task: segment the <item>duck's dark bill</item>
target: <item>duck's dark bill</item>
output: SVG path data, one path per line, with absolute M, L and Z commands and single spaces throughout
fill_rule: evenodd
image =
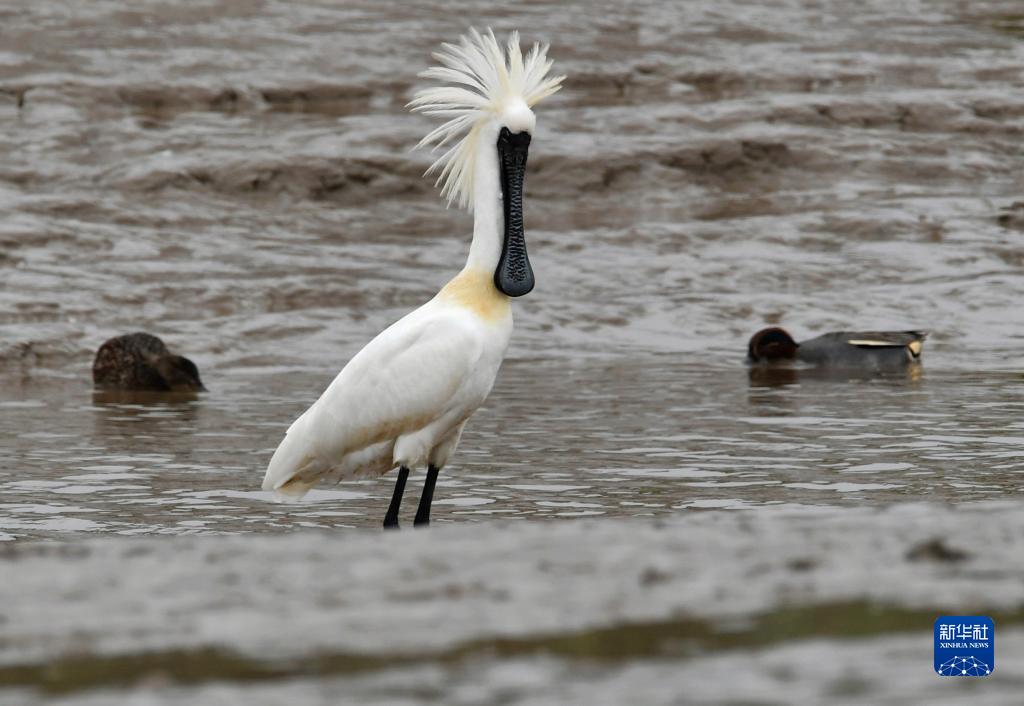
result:
M 502 128 L 497 144 L 503 201 L 505 231 L 503 249 L 495 274 L 495 286 L 511 298 L 528 294 L 534 287 L 534 277 L 527 253 L 523 220 L 523 187 L 528 150 L 531 138 L 528 132 L 513 134 L 506 128 Z

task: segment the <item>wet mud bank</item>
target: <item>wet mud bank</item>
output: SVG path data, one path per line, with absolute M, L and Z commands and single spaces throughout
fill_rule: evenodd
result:
M 445 672 L 454 691 L 474 672 L 522 663 L 526 672 L 570 674 L 585 689 L 587 670 L 599 670 L 604 680 L 631 679 L 632 671 L 674 662 L 684 675 L 695 661 L 746 659 L 823 643 L 822 659 L 859 648 L 894 654 L 911 671 L 929 671 L 931 623 L 940 614 L 990 614 L 1010 644 L 1019 643 L 1024 625 L 1024 521 L 1018 505 L 987 503 L 959 509 L 912 504 L 885 511 L 698 513 L 667 521 L 612 520 L 565 523 L 500 523 L 383 534 L 372 531 L 137 540 L 15 543 L 1 546 L 0 690 L 11 695 L 54 694 L 73 699 L 161 684 L 182 695 L 218 685 L 239 696 L 251 683 L 269 684 L 266 694 L 310 680 L 344 680 L 372 703 L 379 697 L 384 673 Z M 869 673 L 855 670 L 843 677 L 863 689 L 895 688 L 871 683 Z M 721 695 L 741 694 L 745 681 L 764 677 L 748 668 Z M 838 677 L 824 664 L 820 689 L 824 704 Z M 1024 677 L 1008 657 L 1002 669 L 1010 680 Z M 424 675 L 419 686 L 431 690 L 435 680 Z M 782 675 L 777 689 L 798 678 Z M 907 655 L 906 642 L 920 643 Z

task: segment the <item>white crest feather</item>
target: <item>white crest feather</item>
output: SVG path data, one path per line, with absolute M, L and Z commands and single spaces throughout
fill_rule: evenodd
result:
M 449 206 L 454 202 L 472 209 L 473 172 L 480 128 L 490 116 L 500 114 L 508 107 L 521 102 L 530 107 L 559 89 L 564 76 L 546 77 L 553 62 L 547 58 L 548 46 L 535 43 L 524 60 L 519 44 L 518 31 L 511 34 L 504 52 L 490 29 L 484 35 L 471 28 L 469 34 L 462 37 L 459 45 L 446 43 L 433 56 L 440 64 L 421 73 L 421 77 L 440 81 L 445 85 L 419 90 L 408 106 L 415 112 L 446 119 L 444 123 L 430 132 L 417 146 L 447 147 L 446 151 L 427 169 L 427 174 L 438 173 L 436 182 Z

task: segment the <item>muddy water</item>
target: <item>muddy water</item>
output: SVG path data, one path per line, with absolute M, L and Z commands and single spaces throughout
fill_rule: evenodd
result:
M 886 505 L 923 497 L 944 503 L 1015 497 L 1020 491 L 1024 433 L 1018 379 L 1006 373 L 935 373 L 880 379 L 834 379 L 810 375 L 764 380 L 736 366 L 701 367 L 667 356 L 617 362 L 513 361 L 504 371 L 495 394 L 467 431 L 459 463 L 442 475 L 437 498 L 436 522 L 523 518 L 674 515 L 692 509 L 752 509 L 776 506 Z M 58 538 L 83 532 L 124 534 L 277 531 L 293 528 L 378 526 L 391 493 L 391 477 L 316 490 L 304 503 L 280 505 L 258 489 L 262 466 L 275 445 L 282 421 L 296 417 L 315 392 L 326 381 L 316 374 L 233 374 L 201 399 L 166 402 L 100 400 L 79 381 L 32 386 L 4 404 L 2 454 L 13 463 L 2 485 L 0 529 L 4 537 Z M 417 488 L 409 491 L 408 511 L 413 512 Z
M 275 505 L 257 489 L 267 458 L 287 426 L 366 339 L 429 297 L 462 265 L 471 227 L 467 214 L 446 210 L 422 174 L 430 155 L 410 151 L 429 124 L 403 110 L 434 47 L 474 24 L 548 41 L 567 86 L 539 108 L 526 192 L 527 231 L 539 286 L 516 306 L 516 334 L 495 392 L 468 428 L 457 458 L 440 481 L 436 524 L 535 519 L 684 517 L 698 510 L 843 512 L 848 507 L 889 507 L 924 498 L 938 503 L 1019 502 L 1024 446 L 1022 399 L 1024 156 L 1024 24 L 1016 2 L 542 3 L 499 8 L 475 1 L 426 6 L 395 2 L 225 2 L 198 5 L 14 3 L 0 11 L 0 539 L 64 539 L 137 534 L 273 533 L 379 525 L 391 479 L 317 490 L 300 506 Z M 922 371 L 893 378 L 751 375 L 741 363 L 747 336 L 764 324 L 783 324 L 799 337 L 834 328 L 930 329 Z M 87 381 L 92 351 L 110 335 L 140 329 L 159 334 L 199 364 L 210 393 L 184 400 L 94 399 Z M 528 673 L 561 683 L 578 678 L 571 663 Z

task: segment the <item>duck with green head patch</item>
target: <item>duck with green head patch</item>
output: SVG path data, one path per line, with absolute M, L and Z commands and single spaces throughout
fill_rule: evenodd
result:
M 870 370 L 896 370 L 919 364 L 927 332 L 917 331 L 882 332 L 874 331 L 849 331 L 831 332 L 797 343 L 786 330 L 778 327 L 764 328 L 754 334 L 748 344 L 747 363 L 754 365 L 784 365 L 798 363 L 816 367 Z

